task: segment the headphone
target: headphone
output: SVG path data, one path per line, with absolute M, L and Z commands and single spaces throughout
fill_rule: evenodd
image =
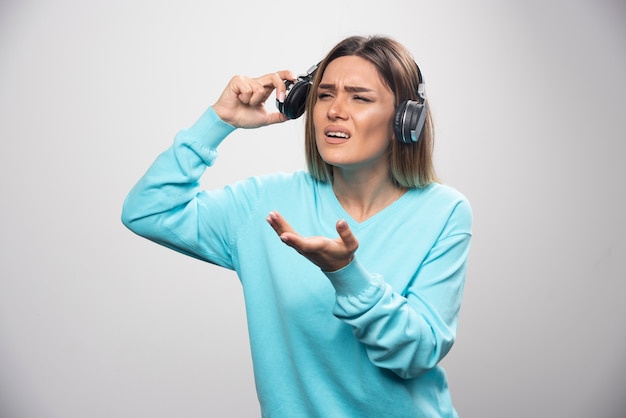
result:
M 425 98 L 425 84 L 419 66 L 416 64 L 418 75 L 418 91 L 417 89 L 418 100 L 407 100 L 401 103 L 396 110 L 393 121 L 393 127 L 397 140 L 402 143 L 414 143 L 418 142 L 423 133 L 426 121 L 427 105 Z M 285 99 L 283 103 L 276 100 L 276 106 L 280 112 L 290 119 L 296 119 L 303 115 L 308 94 L 313 83 L 313 78 L 318 67 L 319 63 L 314 65 L 303 75 L 298 76 L 295 81 L 285 80 L 285 84 L 287 89 Z
M 311 87 L 313 78 L 318 67 L 318 63 L 309 68 L 309 69 L 305 75 L 299 75 L 295 81 L 287 80 L 284 81 L 287 90 L 283 104 L 276 99 L 276 105 L 280 112 L 290 119 L 297 119 L 304 114 L 307 97 Z

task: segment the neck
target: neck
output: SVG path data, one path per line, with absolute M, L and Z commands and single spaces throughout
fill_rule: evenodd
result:
M 344 170 L 334 169 L 333 190 L 337 198 L 342 206 L 351 217 L 358 222 L 364 221 L 382 210 L 394 202 L 405 193 L 406 189 L 394 185 L 387 171 L 378 175 L 365 174 L 356 172 L 352 173 Z

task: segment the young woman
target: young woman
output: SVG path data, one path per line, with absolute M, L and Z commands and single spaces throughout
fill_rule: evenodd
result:
M 433 129 L 419 68 L 407 50 L 391 37 L 352 37 L 339 42 L 318 65 L 306 97 L 306 152 L 308 171 L 253 177 L 217 190 L 200 190 L 199 179 L 216 159 L 218 145 L 236 128 L 256 128 L 288 120 L 284 113 L 268 111 L 265 103 L 274 91 L 280 106 L 295 92 L 285 87 L 296 79 L 288 70 L 253 78 L 234 76 L 216 102 L 189 128 L 178 133 L 172 146 L 161 154 L 132 190 L 124 203 L 122 220 L 133 232 L 180 252 L 236 271 L 243 286 L 257 390 L 263 417 L 455 417 L 444 370 L 438 365 L 454 343 L 470 245 L 472 217 L 470 205 L 462 194 L 436 180 L 432 161 Z

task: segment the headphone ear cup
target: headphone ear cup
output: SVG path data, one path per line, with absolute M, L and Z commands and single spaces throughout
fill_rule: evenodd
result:
M 307 80 L 303 80 L 295 83 L 291 88 L 285 98 L 281 111 L 284 115 L 290 119 L 297 119 L 305 112 L 305 106 L 309 91 L 311 87 L 311 82 Z
M 414 143 L 418 142 L 422 135 L 426 120 L 427 107 L 426 103 L 421 103 L 416 101 L 408 100 L 400 105 L 396 111 L 394 118 L 394 130 L 397 140 L 403 143 Z
M 395 113 L 393 126 L 396 139 L 400 142 L 405 143 L 404 137 L 403 126 L 403 121 L 405 117 L 405 114 L 408 101 L 403 101 L 397 109 Z

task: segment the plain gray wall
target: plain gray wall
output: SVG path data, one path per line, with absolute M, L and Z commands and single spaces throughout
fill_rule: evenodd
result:
M 424 1 L 242 1 L 0 0 L 0 211 L 0 417 L 9 418 L 256 417 L 259 413 L 253 381 L 241 289 L 235 274 L 154 245 L 126 230 L 119 221 L 122 199 L 160 151 L 168 147 L 177 131 L 190 125 L 214 101 L 234 73 L 256 76 L 285 68 L 301 74 L 346 35 L 379 33 L 393 36 L 408 46 L 423 70 L 436 122 L 436 159 L 441 177 L 469 197 L 475 212 L 475 233 L 457 343 L 445 362 L 456 407 L 463 418 L 569 417 L 622 418 L 626 416 L 625 185 L 626 9 L 622 0 Z M 254 131 L 237 131 L 223 144 L 209 188 L 251 175 L 303 168 L 302 120 Z

